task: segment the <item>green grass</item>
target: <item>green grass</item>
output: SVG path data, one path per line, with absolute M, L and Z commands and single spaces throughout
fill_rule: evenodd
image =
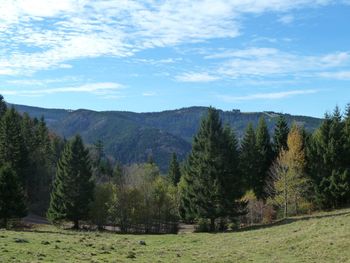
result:
M 333 212 L 316 214 L 311 216 L 292 218 L 282 223 L 271 226 L 231 233 L 209 234 L 150 235 L 122 235 L 110 233 L 78 232 L 57 229 L 51 226 L 41 227 L 31 232 L 23 231 L 10 231 L 0 230 L 0 262 L 270 262 L 339 262 L 343 263 L 350 262 L 350 208 Z M 25 239 L 29 243 L 17 243 L 15 239 Z M 139 240 L 144 240 L 147 245 L 140 245 Z

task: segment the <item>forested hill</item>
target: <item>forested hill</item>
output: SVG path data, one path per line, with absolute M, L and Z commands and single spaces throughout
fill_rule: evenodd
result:
M 20 112 L 26 112 L 32 117 L 39 117 L 44 116 L 49 128 L 59 135 L 69 138 L 78 133 L 82 136 L 85 142 L 92 144 L 98 140 L 102 140 L 104 144 L 106 153 L 125 164 L 137 162 L 144 162 L 151 155 L 155 161 L 164 172 L 167 168 L 172 152 L 176 152 L 180 160 L 184 159 L 191 148 L 191 141 L 199 126 L 201 117 L 206 113 L 207 107 L 193 107 L 167 111 L 150 113 L 138 113 L 119 111 L 109 111 L 99 112 L 88 110 L 75 110 L 75 111 L 56 109 L 48 109 L 18 105 L 12 105 Z M 228 124 L 235 129 L 237 135 L 240 139 L 248 123 L 251 122 L 256 126 L 260 117 L 265 116 L 271 134 L 273 133 L 274 125 L 279 114 L 272 112 L 260 112 L 245 113 L 238 110 L 232 111 L 219 111 L 223 122 Z M 310 117 L 300 116 L 296 116 L 285 114 L 285 117 L 289 123 L 296 122 L 303 125 L 307 130 L 312 131 L 319 126 L 321 119 Z

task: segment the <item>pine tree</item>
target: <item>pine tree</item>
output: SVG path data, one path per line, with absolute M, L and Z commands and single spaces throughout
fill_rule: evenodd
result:
M 7 162 L 0 167 L 0 220 L 2 221 L 2 225 L 0 221 L 0 226 L 7 227 L 7 223 L 9 219 L 14 218 L 20 218 L 25 216 L 27 211 L 26 210 L 26 206 L 24 193 L 20 181 L 11 167 Z
M 79 220 L 86 219 L 89 211 L 89 205 L 93 199 L 94 183 L 91 179 L 92 175 L 88 151 L 84 147 L 83 142 L 80 136 L 76 136 L 73 140 L 66 144 L 64 150 L 58 163 L 56 177 L 54 183 L 53 190 L 51 194 L 50 206 L 48 212 L 48 218 L 53 222 L 65 219 L 73 221 L 75 229 L 79 228 Z
M 25 144 L 21 129 L 21 116 L 16 112 L 14 108 L 10 108 L 12 109 L 6 111 L 0 122 L 0 163 L 9 163 L 14 171 L 21 181 L 22 184 L 25 188 L 27 183 L 28 153 Z
M 243 138 L 241 143 L 239 167 L 245 182 L 246 187 L 250 189 L 254 189 L 254 181 L 256 177 L 258 170 L 258 165 L 256 141 L 256 135 L 253 126 L 250 122 L 247 127 Z
M 277 121 L 274 132 L 273 141 L 273 147 L 274 155 L 277 156 L 282 149 L 287 149 L 287 141 L 289 130 L 288 124 L 287 123 L 283 115 L 280 115 Z
M 350 168 L 350 104 L 348 104 L 346 108 L 344 122 L 344 134 L 345 146 L 344 144 L 345 150 L 345 155 L 344 164 L 349 170 Z M 350 182 L 349 183 L 350 185 Z
M 5 113 L 7 109 L 7 106 L 5 101 L 4 100 L 3 96 L 0 94 L 0 120 L 1 118 Z
M 173 153 L 171 161 L 169 166 L 168 177 L 173 185 L 175 186 L 179 183 L 181 176 L 180 168 L 179 164 L 177 160 L 177 157 L 175 153 Z
M 232 132 L 227 129 L 223 129 L 218 111 L 213 108 L 209 108 L 207 118 L 203 118 L 198 132 L 194 139 L 193 146 L 185 167 L 185 171 L 180 183 L 181 195 L 181 213 L 185 214 L 186 218 L 201 218 L 210 219 L 210 230 L 215 231 L 215 220 L 220 217 L 233 216 L 240 212 L 238 210 L 239 205 L 235 201 L 242 196 L 241 188 L 242 190 L 241 176 L 237 170 L 237 143 Z
M 321 206 L 327 208 L 334 208 L 345 204 L 350 201 L 350 170 L 346 164 L 346 160 L 348 157 L 346 153 L 346 126 L 342 118 L 339 108 L 337 106 L 332 115 L 326 114 L 323 122 L 312 138 L 308 158 L 310 175 L 313 181 L 316 202 Z
M 259 121 L 258 126 L 256 132 L 256 145 L 257 149 L 258 171 L 256 176 L 253 180 L 253 189 L 255 194 L 258 199 L 265 199 L 266 197 L 265 191 L 266 183 L 266 179 L 267 179 L 270 167 L 273 161 L 273 154 L 268 129 L 264 117 L 261 117 Z

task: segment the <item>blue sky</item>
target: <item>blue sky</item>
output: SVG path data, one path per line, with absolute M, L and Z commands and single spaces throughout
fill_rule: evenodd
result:
M 8 102 L 51 108 L 110 110 L 126 110 L 139 112 L 156 111 L 192 106 L 213 106 L 226 110 L 258 111 L 269 110 L 288 113 L 321 117 L 327 111 L 331 111 L 336 104 L 343 108 L 350 102 L 350 1 L 312 0 L 200 0 L 159 1 L 107 0 L 0 0 L 0 92 Z

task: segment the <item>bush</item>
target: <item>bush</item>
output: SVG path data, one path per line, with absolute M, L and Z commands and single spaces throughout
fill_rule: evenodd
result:
M 198 219 L 195 227 L 195 232 L 209 232 L 210 230 L 210 221 L 207 219 L 200 218 L 202 219 Z

